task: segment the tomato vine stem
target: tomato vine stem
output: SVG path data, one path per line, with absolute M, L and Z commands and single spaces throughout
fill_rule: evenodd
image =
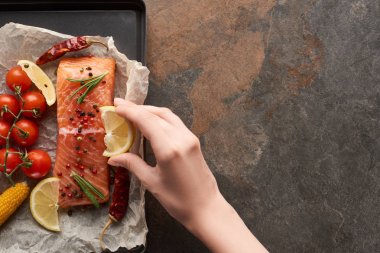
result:
M 27 167 L 27 168 L 31 166 L 31 162 L 29 161 L 27 157 L 27 153 L 19 152 L 13 152 L 9 151 L 10 147 L 10 138 L 13 128 L 17 128 L 20 130 L 24 131 L 16 126 L 16 123 L 20 118 L 23 113 L 31 111 L 31 112 L 35 113 L 35 110 L 23 110 L 24 105 L 24 101 L 22 98 L 21 94 L 20 89 L 15 89 L 15 93 L 19 98 L 21 102 L 21 108 L 18 114 L 16 115 L 10 110 L 9 110 L 7 106 L 3 106 L 1 109 L 2 114 L 6 112 L 11 114 L 14 117 L 13 122 L 10 128 L 6 137 L 0 135 L 0 139 L 1 138 L 5 139 L 6 143 L 5 145 L 6 150 L 5 155 L 4 162 L 5 163 L 0 165 L 3 169 L 3 173 L 11 185 L 14 187 L 15 183 L 12 177 L 15 172 L 20 168 L 23 167 Z M 21 160 L 22 160 L 22 163 L 18 164 L 12 171 L 8 173 L 7 170 L 7 166 L 8 156 L 11 154 L 15 154 L 19 155 Z

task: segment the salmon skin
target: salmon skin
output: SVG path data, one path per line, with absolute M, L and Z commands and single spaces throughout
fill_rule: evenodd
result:
M 107 162 L 107 158 L 102 155 L 105 148 L 104 140 L 105 132 L 98 107 L 113 104 L 113 99 L 115 75 L 115 60 L 111 58 L 85 57 L 79 58 L 68 58 L 61 60 L 57 72 L 57 113 L 58 129 L 56 159 L 53 174 L 60 179 L 59 188 L 59 198 L 58 203 L 60 207 L 65 208 L 73 206 L 93 204 L 82 191 L 70 175 L 73 170 L 86 179 L 105 195 L 105 199 L 97 199 L 99 203 L 107 202 L 109 198 L 109 174 Z M 77 102 L 78 97 L 87 89 L 85 88 L 71 98 L 72 93 L 81 86 L 80 82 L 74 82 L 67 80 L 69 78 L 82 80 L 101 75 L 107 72 L 109 73 L 87 95 L 82 104 Z

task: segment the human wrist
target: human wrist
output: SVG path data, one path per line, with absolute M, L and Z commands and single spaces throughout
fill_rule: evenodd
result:
M 223 216 L 223 213 L 226 213 L 226 210 L 229 210 L 228 206 L 229 206 L 228 202 L 224 198 L 219 191 L 208 201 L 208 203 L 201 207 L 197 209 L 191 217 L 182 224 L 192 233 L 199 238 L 198 234 L 202 234 L 203 227 L 211 221 L 217 220 L 219 217 Z M 230 209 L 230 212 L 235 210 Z
M 223 196 L 219 193 L 216 197 L 211 200 L 209 204 L 199 212 L 197 214 L 189 223 L 184 224 L 189 231 L 199 239 L 214 253 L 228 253 L 232 252 L 249 253 L 255 252 L 256 253 L 269 253 L 258 240 L 254 236 L 244 223 L 243 221 L 233 207 L 227 202 Z

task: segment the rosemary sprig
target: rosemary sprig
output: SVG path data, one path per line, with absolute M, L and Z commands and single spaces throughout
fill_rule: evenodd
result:
M 73 176 L 74 179 L 85 194 L 90 200 L 93 204 L 95 206 L 98 208 L 100 207 L 99 203 L 95 197 L 85 186 L 80 180 L 79 181 L 77 176 Z
M 88 181 L 82 177 L 74 171 L 72 171 L 70 176 L 73 178 L 82 190 L 94 205 L 98 208 L 99 208 L 99 203 L 94 195 L 94 194 L 100 198 L 105 200 L 105 196 L 94 186 Z
M 99 198 L 104 199 L 105 199 L 105 197 L 102 192 L 101 192 L 93 185 L 87 180 L 79 175 L 74 171 L 72 171 L 72 174 L 73 176 L 77 176 L 80 181 L 84 184 L 85 184 L 87 188 L 88 188 L 98 196 Z
M 94 76 L 96 77 L 92 77 L 85 79 L 79 79 L 67 78 L 66 80 L 70 81 L 71 82 L 84 82 L 92 80 L 98 77 L 99 76 Z
M 87 88 L 86 89 L 82 95 L 78 97 L 77 101 L 79 104 L 83 102 L 88 93 L 96 87 L 108 73 L 109 72 L 107 72 L 98 76 L 90 78 L 84 79 L 73 79 L 71 78 L 65 79 L 71 82 L 80 82 L 81 86 L 72 93 L 69 98 L 71 98 L 81 90 L 85 88 Z

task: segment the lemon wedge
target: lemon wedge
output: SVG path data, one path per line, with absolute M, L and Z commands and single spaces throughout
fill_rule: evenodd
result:
M 104 106 L 99 108 L 101 113 L 101 117 L 106 133 L 104 140 L 105 141 L 106 149 L 103 154 L 103 156 L 109 157 L 124 153 L 128 151 L 132 145 L 136 134 L 136 131 L 132 123 L 116 114 L 114 106 Z
M 45 98 L 47 103 L 49 106 L 53 105 L 56 101 L 56 95 L 55 88 L 51 80 L 50 79 L 41 68 L 34 63 L 30 61 L 26 60 L 22 60 L 18 61 L 17 65 L 21 66 L 22 70 L 25 71 L 27 75 L 36 86 L 41 91 Z
M 33 217 L 40 225 L 49 230 L 58 232 L 60 231 L 58 215 L 58 199 L 59 191 L 58 189 L 59 179 L 55 177 L 51 177 L 43 180 L 38 183 L 32 191 L 30 197 L 30 209 Z

